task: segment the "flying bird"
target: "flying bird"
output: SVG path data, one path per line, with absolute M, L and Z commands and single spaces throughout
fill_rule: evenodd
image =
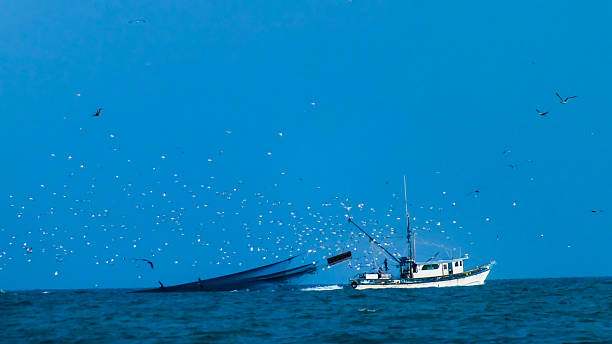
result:
M 131 20 L 127 22 L 130 24 L 142 24 L 146 23 L 146 20 L 144 19 L 134 19 L 136 20 Z
M 516 169 L 518 165 L 516 164 L 508 164 L 507 166 L 513 169 Z
M 540 111 L 541 110 L 536 109 L 536 113 L 537 111 L 538 115 L 543 116 L 547 115 L 549 113 L 548 111 L 544 112 Z
M 478 197 L 479 193 L 480 195 L 480 191 L 481 190 L 477 189 L 473 191 L 468 193 L 467 195 L 473 195 L 474 197 Z
M 560 103 L 562 104 L 566 104 L 569 99 L 575 98 L 578 96 L 572 96 L 564 98 L 562 97 L 556 92 L 556 96 L 560 99 Z
M 512 150 L 508 149 L 506 150 L 505 150 L 501 153 L 504 155 L 512 152 L 510 151 Z
M 593 213 L 599 213 L 604 211 L 599 209 L 595 209 L 590 211 Z
M 92 115 L 97 117 L 101 115 L 102 109 L 103 108 L 98 108 L 98 110 Z
M 135 261 L 143 261 L 149 264 L 152 270 L 153 268 L 154 270 L 154 266 L 153 264 L 150 260 L 144 259 L 135 259 Z

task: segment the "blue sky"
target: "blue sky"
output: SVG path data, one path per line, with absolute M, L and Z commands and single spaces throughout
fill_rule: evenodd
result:
M 4 3 L 0 16 L 0 105 L 4 169 L 0 169 L 0 287 L 5 289 L 155 286 L 158 279 L 170 284 L 232 272 L 296 254 L 298 248 L 317 250 L 306 259 L 329 256 L 329 248 L 359 247 L 354 262 L 306 278 L 303 283 L 343 283 L 378 254 L 350 232 L 344 221 L 347 211 L 402 252 L 404 241 L 402 176 L 406 174 L 410 207 L 417 233 L 417 258 L 426 259 L 439 250 L 443 256 L 469 252 L 472 265 L 498 261 L 490 278 L 516 278 L 611 275 L 606 253 L 612 238 L 610 214 L 612 126 L 608 96 L 612 60 L 610 3 L 601 0 L 587 3 L 531 1 L 502 3 L 317 1 L 295 2 L 112 1 L 47 3 L 24 1 Z M 155 261 L 155 270 L 132 260 L 144 257 Z M 554 93 L 579 97 L 561 105 Z M 98 107 L 104 108 L 100 118 L 91 117 Z M 535 108 L 551 113 L 539 117 Z

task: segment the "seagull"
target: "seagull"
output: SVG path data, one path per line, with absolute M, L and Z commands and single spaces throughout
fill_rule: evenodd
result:
M 556 96 L 560 99 L 560 103 L 562 104 L 566 104 L 569 99 L 575 98 L 578 96 L 572 96 L 564 98 L 562 97 L 556 92 Z
M 142 24 L 146 23 L 146 20 L 144 19 L 134 19 L 136 20 L 131 20 L 127 22 L 130 24 Z
M 139 261 L 137 260 L 143 261 L 149 264 L 152 270 L 153 268 L 154 270 L 154 266 L 153 264 L 150 260 L 144 259 L 135 259 L 135 261 Z
M 504 155 L 512 152 L 510 151 L 512 150 L 508 149 L 506 150 L 505 150 L 501 153 Z
M 508 164 L 507 166 L 513 169 L 516 169 L 517 168 L 517 164 Z
M 544 112 L 540 111 L 541 110 L 536 109 L 536 113 L 537 111 L 538 115 L 543 116 L 547 115 L 549 113 L 548 111 Z
M 99 109 L 95 112 L 97 113 L 95 113 L 92 115 L 97 117 L 101 115 L 102 108 L 98 108 Z
M 473 191 L 468 193 L 467 195 L 473 195 L 474 197 L 478 197 L 478 196 L 480 192 L 480 191 L 481 190 L 477 189 Z
M 590 211 L 593 213 L 599 213 L 604 211 L 602 210 L 595 209 Z

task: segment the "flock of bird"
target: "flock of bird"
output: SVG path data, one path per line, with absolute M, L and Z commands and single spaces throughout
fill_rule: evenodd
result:
M 390 204 L 381 211 L 365 204 L 340 195 L 316 202 L 286 200 L 278 184 L 286 183 L 289 171 L 278 171 L 279 181 L 266 193 L 252 189 L 242 179 L 223 187 L 214 175 L 208 176 L 206 184 L 190 185 L 185 182 L 178 171 L 162 174 L 162 167 L 153 167 L 149 182 L 128 181 L 103 169 L 86 171 L 89 164 L 82 159 L 75 165 L 76 157 L 69 153 L 50 153 L 50 159 L 66 158 L 58 167 L 65 168 L 68 180 L 53 190 L 51 185 L 41 184 L 38 195 L 9 195 L 9 206 L 15 210 L 18 221 L 27 223 L 31 227 L 38 227 L 38 231 L 28 231 L 25 236 L 10 235 L 9 246 L 21 247 L 26 263 L 47 257 L 60 266 L 69 258 L 87 253 L 89 248 L 97 247 L 103 250 L 91 249 L 89 261 L 95 265 L 133 264 L 137 279 L 148 273 L 139 268 L 138 262 L 143 262 L 153 271 L 155 258 L 179 265 L 184 263 L 201 272 L 203 263 L 209 271 L 223 271 L 222 266 L 233 266 L 234 271 L 306 252 L 306 259 L 325 258 L 349 250 L 353 251 L 353 260 L 348 264 L 357 270 L 378 266 L 385 256 L 345 221 L 350 215 L 368 230 L 374 237 L 399 256 L 406 254 L 405 235 L 405 219 L 402 209 L 403 199 L 395 193 L 391 194 Z M 444 242 L 451 239 L 450 233 L 459 233 L 464 228 L 457 219 L 449 219 L 443 210 L 457 206 L 457 201 L 448 199 L 443 206 L 415 206 L 420 216 L 411 218 L 417 232 L 439 233 L 438 241 L 420 238 L 419 245 L 432 246 L 436 250 L 444 250 L 447 256 L 458 256 L 457 248 L 447 247 Z M 133 210 L 113 209 L 113 203 L 100 206 L 97 184 L 103 180 L 113 179 L 115 189 L 103 188 L 114 198 L 131 205 Z M 17 256 L 4 251 L 0 253 L 0 270 Z M 54 206 L 39 210 L 33 205 L 38 199 L 49 199 Z M 143 220 L 152 219 L 151 229 L 139 229 Z M 208 158 L 210 165 L 223 164 L 222 159 Z M 481 188 L 469 192 L 467 196 L 480 197 Z M 304 177 L 296 175 L 293 180 L 305 185 Z M 161 163 L 170 159 L 168 153 L 160 155 Z M 92 116 L 102 118 L 102 106 Z M 574 97 L 560 98 L 564 105 Z M 320 190 L 319 186 L 309 184 L 309 188 Z M 114 134 L 108 134 L 109 139 L 117 141 Z M 511 153 L 510 149 L 502 151 L 503 156 Z M 115 143 L 111 151 L 120 152 Z M 234 135 L 231 130 L 225 130 L 226 135 Z M 600 213 L 602 209 L 593 209 L 592 213 Z M 516 163 L 507 165 L 513 169 L 517 167 Z M 59 267 L 52 274 L 59 276 Z M 202 261 L 201 257 L 207 257 L 208 262 Z M 280 130 L 276 135 L 284 137 Z
M 67 152 L 49 154 L 50 158 L 58 161 L 57 167 L 66 171 L 67 180 L 53 185 L 41 184 L 36 194 L 10 193 L 8 203 L 15 213 L 16 225 L 23 225 L 29 229 L 22 235 L 7 232 L 5 227 L 0 228 L 9 238 L 9 250 L 0 251 L 0 271 L 14 260 L 22 259 L 27 263 L 42 260 L 50 261 L 53 267 L 52 276 L 59 276 L 63 264 L 69 259 L 92 265 L 125 265 L 134 269 L 136 278 L 141 278 L 160 266 L 159 259 L 177 265 L 188 265 L 193 270 L 228 271 L 220 268 L 230 266 L 235 271 L 301 253 L 324 258 L 349 250 L 353 251 L 353 259 L 348 263 L 357 270 L 379 266 L 384 256 L 345 220 L 349 215 L 398 256 L 406 254 L 403 198 L 391 192 L 388 206 L 380 210 L 344 195 L 314 201 L 300 200 L 287 200 L 279 185 L 290 184 L 288 171 L 278 171 L 279 181 L 264 192 L 240 179 L 230 182 L 219 182 L 217 177 L 210 175 L 202 183 L 190 184 L 183 178 L 183 174 L 169 166 L 159 167 L 160 163 L 169 160 L 171 154 L 160 154 L 160 161 L 154 163 L 147 178 L 128 180 L 105 169 L 91 167 L 84 157 L 77 157 Z M 411 205 L 419 215 L 411 218 L 418 232 L 436 232 L 443 240 L 439 242 L 421 239 L 420 243 L 455 256 L 459 254 L 456 248 L 443 244 L 451 239 L 450 233 L 465 232 L 459 220 L 443 213 L 446 209 L 456 207 L 459 202 L 444 192 L 444 205 Z M 319 186 L 306 183 L 304 177 L 296 174 L 292 179 L 303 187 L 320 190 Z M 118 156 L 113 165 L 137 169 L 130 159 L 121 160 Z M 577 96 L 563 97 L 555 93 L 561 104 L 566 104 Z M 210 165 L 223 164 L 222 158 L 207 158 Z M 466 195 L 478 198 L 482 192 L 479 187 Z M 99 107 L 92 116 L 101 119 L 103 107 Z M 145 19 L 135 19 L 129 24 L 145 24 Z M 119 155 L 120 148 L 114 143 L 111 150 Z M 545 116 L 550 112 L 536 109 L 538 115 Z M 517 169 L 518 163 L 509 163 L 508 168 Z M 510 149 L 502 151 L 503 156 L 512 153 Z M 592 213 L 600 213 L 602 209 L 592 209 Z M 231 130 L 226 130 L 225 135 L 234 135 Z M 107 198 L 121 201 L 108 203 Z M 280 130 L 277 134 L 281 138 L 285 135 Z M 267 151 L 263 158 L 272 156 Z M 317 107 L 315 100 L 309 106 Z M 115 139 L 115 135 L 111 133 L 108 138 Z M 142 223 L 149 223 L 144 230 Z

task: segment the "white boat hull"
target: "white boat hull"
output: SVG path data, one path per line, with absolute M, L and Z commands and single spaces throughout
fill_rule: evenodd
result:
M 490 271 L 488 268 L 487 270 L 476 274 L 472 274 L 462 277 L 454 279 L 428 282 L 424 282 L 402 283 L 398 280 L 390 280 L 387 284 L 363 283 L 359 283 L 354 289 L 360 290 L 369 289 L 381 289 L 398 288 L 402 289 L 413 288 L 448 287 L 483 285 Z

